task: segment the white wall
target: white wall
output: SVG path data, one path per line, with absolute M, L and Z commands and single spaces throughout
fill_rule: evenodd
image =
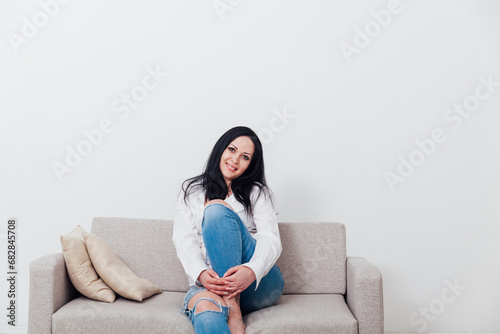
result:
M 73 1 L 47 7 L 53 16 L 43 14 L 40 2 L 5 0 L 0 3 L 0 193 L 2 252 L 5 260 L 7 218 L 18 218 L 18 326 L 27 325 L 29 263 L 42 255 L 60 251 L 59 237 L 80 224 L 88 231 L 94 216 L 110 216 L 172 219 L 172 203 L 175 190 L 184 179 L 200 173 L 216 139 L 232 126 L 248 125 L 261 134 L 265 144 L 266 174 L 277 197 L 280 221 L 336 221 L 347 225 L 348 256 L 364 256 L 378 267 L 384 276 L 385 331 L 500 332 L 500 255 L 499 238 L 500 158 L 498 153 L 500 110 L 500 3 L 496 1 L 353 1 L 167 1 Z M 56 162 L 66 165 L 67 148 L 76 149 L 86 139 L 81 131 L 95 129 L 106 119 L 112 129 L 75 168 L 58 179 L 52 165 Z M 398 174 L 399 156 L 422 164 L 396 179 L 392 191 L 385 173 Z M 121 94 L 148 94 L 126 116 Z M 434 132 L 439 142 L 428 156 L 418 152 L 417 140 L 427 142 Z M 147 78 L 148 68 L 169 73 L 158 77 L 158 83 Z M 0 308 L 5 311 L 7 284 L 2 278 Z M 471 112 L 448 114 L 448 109 L 464 103 Z M 9 330 L 3 310 L 0 315 L 2 330 Z M 372 10 L 388 23 L 381 27 L 375 20 Z M 478 77 L 494 82 L 489 92 Z M 370 29 L 371 38 L 365 40 L 358 30 Z M 30 30 L 24 19 L 41 27 Z M 151 91 L 140 88 L 145 77 Z M 454 292 L 447 287 L 451 283 L 462 287 Z M 387 8 L 393 11 L 390 18 L 383 14 Z M 225 7 L 218 13 L 213 4 Z

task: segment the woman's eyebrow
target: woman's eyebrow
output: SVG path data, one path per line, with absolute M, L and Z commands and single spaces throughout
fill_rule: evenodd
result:
M 251 154 L 247 152 L 242 152 L 245 153 L 251 156 L 253 154 Z M 238 151 L 238 149 L 234 144 L 230 144 L 233 145 Z

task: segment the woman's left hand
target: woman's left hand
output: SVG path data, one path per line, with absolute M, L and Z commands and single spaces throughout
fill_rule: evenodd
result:
M 232 298 L 236 296 L 242 292 L 257 279 L 252 269 L 243 265 L 238 265 L 231 268 L 226 272 L 222 278 L 226 280 L 226 289 L 229 293 L 228 299 Z

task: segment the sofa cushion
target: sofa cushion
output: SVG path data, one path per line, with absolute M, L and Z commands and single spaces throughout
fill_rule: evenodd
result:
M 245 333 L 331 333 L 354 334 L 358 334 L 358 327 L 357 322 L 346 304 L 343 296 L 336 294 L 325 294 L 317 295 L 312 294 L 308 295 L 282 295 L 276 305 L 250 313 L 244 317 L 244 323 L 247 325 Z
M 193 327 L 187 316 L 180 312 L 185 292 L 166 292 L 154 296 L 139 303 L 118 297 L 113 304 L 99 302 L 82 297 L 76 298 L 59 309 L 52 317 L 52 334 L 83 334 L 92 333 L 96 334 L 177 333 L 194 333 Z M 247 334 L 258 333 L 332 333 L 353 334 L 357 333 L 357 323 L 345 303 L 343 296 L 331 294 L 321 295 L 287 295 L 281 296 L 276 305 L 249 314 L 244 317 Z
M 104 282 L 110 286 L 115 292 L 124 297 L 137 301 L 141 301 L 153 295 L 161 292 L 160 288 L 148 280 L 139 277 L 117 257 L 107 243 L 98 236 L 83 231 L 83 235 L 85 240 L 90 258 L 95 269 Z
M 345 294 L 346 288 L 346 248 L 345 225 L 338 223 L 328 223 L 279 223 L 280 235 L 283 247 L 282 253 L 276 264 L 281 269 L 285 283 L 283 294 L 299 294 L 306 293 L 313 294 L 326 293 Z
M 99 334 L 175 333 L 194 333 L 193 327 L 187 316 L 180 312 L 185 293 L 164 291 L 164 293 L 153 296 L 141 302 L 132 301 L 119 296 L 113 304 L 99 302 L 83 297 L 79 297 L 66 304 L 52 315 L 52 334 L 86 334 L 90 333 Z
M 172 241 L 173 222 L 164 220 L 119 218 L 94 218 L 92 228 L 92 232 L 102 238 L 113 250 L 120 260 L 124 262 L 135 274 L 152 282 L 157 285 L 163 290 L 183 292 L 187 291 L 188 287 L 188 279 L 180 262 L 177 257 L 175 247 Z
M 345 294 L 346 286 L 346 250 L 345 227 L 342 223 L 289 223 L 279 222 L 279 227 L 283 250 L 277 264 L 281 270 L 285 281 L 284 294 L 311 293 L 309 294 L 330 293 Z M 96 217 L 93 221 L 92 232 L 105 240 L 110 246 L 118 257 L 135 273 L 139 276 L 147 279 L 159 286 L 162 290 L 175 291 L 187 291 L 188 279 L 178 258 L 172 239 L 173 221 L 165 220 Z
M 68 234 L 60 237 L 60 241 L 67 270 L 70 279 L 74 287 L 83 295 L 96 300 L 112 303 L 116 297 L 115 292 L 99 278 L 91 262 L 82 232 L 83 230 L 79 224 L 78 227 Z

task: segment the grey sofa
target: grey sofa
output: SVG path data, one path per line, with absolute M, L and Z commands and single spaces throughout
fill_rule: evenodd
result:
M 32 262 L 30 268 L 29 324 L 28 329 L 30 334 L 69 333 L 73 334 L 82 333 L 194 333 L 192 325 L 184 314 L 180 313 L 183 298 L 187 289 L 187 278 L 177 257 L 172 241 L 172 221 L 160 220 L 116 218 L 94 218 L 91 232 L 103 238 L 112 248 L 120 259 L 140 277 L 146 278 L 161 287 L 163 293 L 151 297 L 140 303 L 120 297 L 113 303 L 98 302 L 82 296 L 74 289 L 67 274 L 62 253 L 47 255 Z M 382 278 L 379 270 L 362 257 L 346 257 L 345 225 L 337 223 L 279 223 L 283 252 L 277 263 L 283 273 L 285 284 L 283 295 L 274 306 L 251 313 L 243 318 L 247 328 L 246 333 L 316 333 L 383 334 L 384 323 Z

